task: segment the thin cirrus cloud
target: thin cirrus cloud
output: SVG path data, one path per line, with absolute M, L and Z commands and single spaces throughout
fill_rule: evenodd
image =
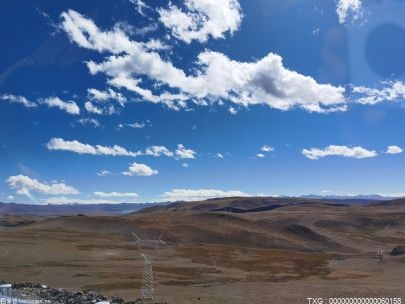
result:
M 206 42 L 210 36 L 215 39 L 224 38 L 224 33 L 229 32 L 232 34 L 239 29 L 243 17 L 238 0 L 186 0 L 184 10 L 170 3 L 168 9 L 159 9 L 158 12 L 160 16 L 159 20 L 164 26 L 170 30 L 173 36 L 189 44 L 194 40 L 201 42 Z
M 265 104 L 275 109 L 286 110 L 299 107 L 311 112 L 325 113 L 332 111 L 346 111 L 345 88 L 326 84 L 319 84 L 311 77 L 302 75 L 285 67 L 281 56 L 271 53 L 256 61 L 250 62 L 243 62 L 232 60 L 223 53 L 207 50 L 203 50 L 197 57 L 193 71 L 189 72 L 177 67 L 169 60 L 162 58 L 159 53 L 145 48 L 142 42 L 131 40 L 127 34 L 117 27 L 103 31 L 90 19 L 73 10 L 69 10 L 61 14 L 62 21 L 61 27 L 67 34 L 72 42 L 83 48 L 95 50 L 104 56 L 101 62 L 90 61 L 86 63 L 91 75 L 102 73 L 106 75 L 109 84 L 118 88 L 124 88 L 134 93 L 144 100 L 155 103 L 163 103 L 172 108 L 176 109 L 186 107 L 188 101 L 203 105 L 213 101 L 226 100 L 236 105 L 247 106 L 259 104 Z M 161 89 L 166 87 L 169 91 L 156 93 L 152 91 L 154 86 L 144 87 L 142 77 L 147 77 L 152 84 L 161 84 Z
M 318 160 L 318 159 L 330 156 L 341 156 L 343 157 L 359 159 L 376 157 L 377 155 L 376 151 L 372 150 L 368 150 L 360 146 L 353 147 L 333 145 L 331 145 L 322 149 L 320 148 L 303 149 L 302 154 L 306 157 L 312 160 Z
M 123 175 L 130 176 L 151 176 L 156 175 L 159 173 L 158 170 L 154 170 L 148 166 L 144 164 L 135 163 L 135 162 L 131 164 L 131 165 L 127 171 L 122 172 Z
M 212 189 L 172 189 L 172 190 L 164 193 L 159 197 L 165 201 L 198 201 L 212 198 L 225 197 L 249 197 L 253 195 L 245 193 L 241 191 L 227 191 Z
M 79 191 L 73 187 L 65 184 L 66 183 L 44 183 L 37 180 L 24 175 L 17 175 L 15 176 L 10 176 L 6 181 L 11 189 L 15 189 L 17 194 L 26 195 L 30 193 L 30 191 L 34 191 L 40 193 L 48 195 L 60 195 L 58 194 L 72 195 L 79 194 Z
M 123 147 L 116 145 L 108 146 L 84 144 L 76 140 L 68 141 L 61 138 L 52 138 L 46 145 L 47 149 L 53 151 L 65 151 L 80 154 L 82 154 L 112 156 L 126 156 L 130 157 L 147 156 L 152 156 L 156 157 L 165 156 L 180 159 L 194 159 L 197 153 L 193 150 L 187 148 L 180 143 L 174 153 L 163 146 L 154 146 L 148 147 L 143 151 L 130 151 Z

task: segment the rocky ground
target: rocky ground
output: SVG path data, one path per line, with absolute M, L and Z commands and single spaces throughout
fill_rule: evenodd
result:
M 19 299 L 36 300 L 40 300 L 40 303 L 57 304 L 94 304 L 100 302 L 108 302 L 112 304 L 130 304 L 141 303 L 140 299 L 137 301 L 126 302 L 122 299 L 118 297 L 106 297 L 96 290 L 87 290 L 75 292 L 60 288 L 50 288 L 45 285 L 30 283 L 12 283 L 12 296 Z

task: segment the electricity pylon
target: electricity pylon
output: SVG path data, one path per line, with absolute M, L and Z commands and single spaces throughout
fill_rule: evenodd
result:
M 155 286 L 154 281 L 152 264 L 153 262 L 153 258 L 152 253 L 146 255 L 144 251 L 147 248 L 154 248 L 156 253 L 159 245 L 165 245 L 166 243 L 161 240 L 163 234 L 162 232 L 158 239 L 143 240 L 134 232 L 132 233 L 135 238 L 135 245 L 137 245 L 140 254 L 144 260 L 144 270 L 141 289 L 142 300 L 155 300 Z

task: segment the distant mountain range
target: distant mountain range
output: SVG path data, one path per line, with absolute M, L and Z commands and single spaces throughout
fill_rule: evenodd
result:
M 338 195 L 334 194 L 330 195 L 325 195 L 307 194 L 309 195 L 304 195 L 300 196 L 301 198 L 320 199 L 344 200 L 365 200 L 369 201 L 370 200 L 381 201 L 385 201 L 397 199 L 402 197 L 384 196 L 378 194 L 364 195 Z
M 43 205 L 36 205 L 12 203 L 4 203 L 0 202 L 0 216 L 13 215 L 43 218 L 76 215 L 80 214 L 87 215 L 122 215 L 140 211 L 141 209 L 152 210 L 146 207 L 154 207 L 158 208 L 167 205 L 173 206 L 177 203 L 132 203 L 110 204 L 89 204 Z M 261 198 L 256 197 L 236 198 L 224 198 L 210 199 L 204 202 L 210 203 L 214 201 L 223 200 L 239 200 L 244 202 L 242 207 L 247 207 L 253 203 L 257 204 L 258 201 L 263 202 L 257 206 L 250 206 L 249 208 L 273 208 L 274 206 L 268 206 L 265 203 L 286 205 L 300 203 L 326 203 L 357 204 L 380 203 L 388 203 L 388 201 L 402 201 L 395 197 L 390 197 L 378 195 L 358 195 L 354 196 L 326 195 L 324 196 L 320 195 L 310 194 L 297 197 L 288 197 L 288 196 Z M 192 205 L 192 201 L 188 203 L 184 202 L 187 205 Z M 308 201 L 306 200 L 316 200 L 314 201 Z
M 118 215 L 125 214 L 137 211 L 143 208 L 157 205 L 157 203 L 132 203 L 110 204 L 77 204 L 55 205 L 47 204 L 49 205 L 35 205 L 11 203 L 0 203 L 0 216 L 10 215 L 31 216 L 41 217 L 64 216 L 81 214 L 88 215 Z

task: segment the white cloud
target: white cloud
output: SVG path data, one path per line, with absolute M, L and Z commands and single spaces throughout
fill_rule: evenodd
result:
M 127 101 L 126 97 L 120 93 L 116 92 L 110 88 L 109 88 L 105 91 L 101 91 L 94 88 L 91 88 L 86 91 L 88 91 L 89 99 L 93 101 L 98 101 L 105 102 L 111 100 L 118 102 L 121 106 L 125 106 L 124 105 Z
M 184 163 L 181 165 L 185 168 L 188 168 L 189 166 L 189 164 L 188 163 Z
M 240 191 L 226 191 L 211 189 L 195 189 L 197 190 L 189 189 L 173 189 L 172 191 L 166 192 L 161 195 L 161 198 L 166 201 L 195 201 L 204 200 L 212 198 L 225 197 L 247 197 L 252 196 Z
M 196 152 L 190 149 L 186 149 L 182 144 L 179 144 L 175 152 L 177 157 L 181 159 L 194 159 L 195 157 Z
M 145 16 L 144 10 L 150 8 L 149 6 L 144 3 L 144 1 L 140 0 L 130 0 L 131 3 L 133 3 L 137 11 L 140 15 Z
M 92 102 L 88 101 L 86 102 L 85 103 L 85 109 L 90 113 L 100 115 L 111 115 L 117 113 L 117 111 L 113 105 L 101 106 L 102 107 L 93 104 Z
M 78 199 L 62 197 L 53 197 L 45 200 L 46 203 L 51 204 L 59 205 L 66 204 L 112 204 L 129 203 L 127 198 L 124 201 L 124 198 L 115 200 L 111 199 L 110 200 L 93 198 L 94 199 Z M 131 201 L 131 203 L 136 203 L 133 201 Z
M 40 193 L 49 195 L 66 194 L 72 195 L 73 194 L 79 194 L 78 190 L 71 186 L 69 186 L 64 183 L 52 183 L 50 184 L 46 183 L 42 183 L 35 179 L 33 179 L 27 176 L 21 175 L 11 176 L 6 180 L 8 184 L 12 189 L 16 189 L 16 193 L 23 195 L 27 194 L 31 191 L 35 191 Z
M 153 23 L 140 28 L 136 28 L 134 31 L 135 34 L 137 35 L 144 36 L 148 34 L 157 30 L 158 29 L 158 25 Z
M 233 33 L 239 29 L 242 19 L 242 15 L 240 6 L 237 0 L 185 0 L 185 9 L 184 11 L 174 5 L 170 4 L 168 9 L 161 9 L 157 11 L 160 15 L 160 20 L 167 28 L 171 30 L 173 36 L 189 44 L 193 40 L 197 40 L 201 42 L 206 42 L 210 36 L 215 39 L 224 38 L 224 33 L 228 32 Z
M 339 20 L 339 22 L 343 24 L 347 22 L 349 18 L 353 21 L 357 22 L 362 20 L 364 18 L 365 14 L 362 4 L 362 0 L 337 0 L 337 3 L 336 12 L 338 16 Z
M 405 99 L 405 84 L 399 80 L 394 82 L 390 81 L 391 82 L 382 82 L 381 84 L 386 86 L 381 88 L 370 88 L 362 86 L 353 87 L 353 93 L 358 94 L 360 96 L 356 99 L 358 103 L 372 105 L 385 101 L 397 101 Z
M 146 123 L 142 122 L 136 122 L 132 123 L 124 124 L 120 123 L 117 127 L 118 130 L 124 128 L 124 127 L 128 127 L 136 129 L 141 129 L 146 127 L 147 125 Z
M 228 111 L 229 111 L 230 114 L 235 115 L 239 112 L 233 107 L 229 107 Z
M 80 114 L 80 109 L 76 102 L 72 101 L 64 101 L 57 97 L 47 97 L 49 98 L 41 99 L 38 101 L 42 104 L 48 105 L 46 106 L 51 107 L 56 107 L 60 109 L 61 110 L 73 115 L 77 115 Z
M 174 155 L 174 153 L 168 150 L 166 147 L 162 146 L 152 146 L 150 147 L 149 147 L 145 150 L 144 155 L 159 157 L 163 155 L 169 157 L 173 157 Z
M 92 49 L 101 53 L 105 56 L 101 63 L 90 61 L 87 65 L 91 74 L 105 73 L 108 78 L 109 84 L 116 87 L 125 88 L 137 94 L 144 100 L 156 103 L 163 103 L 174 109 L 184 108 L 190 100 L 202 105 L 212 101 L 227 100 L 237 105 L 247 106 L 258 104 L 264 104 L 276 109 L 287 110 L 296 107 L 300 107 L 308 111 L 322 113 L 346 110 L 345 105 L 346 101 L 344 95 L 345 89 L 327 84 L 319 84 L 311 77 L 302 75 L 285 67 L 280 56 L 272 53 L 259 60 L 251 62 L 243 62 L 232 60 L 222 53 L 206 50 L 200 53 L 191 74 L 178 68 L 155 52 L 146 49 L 143 43 L 131 40 L 122 30 L 115 28 L 108 31 L 102 31 L 89 19 L 74 11 L 70 10 L 62 14 L 62 27 L 73 42 L 84 48 Z M 148 83 L 152 82 L 151 89 L 142 88 L 147 76 Z M 168 88 L 173 93 L 161 92 Z M 160 92 L 155 93 L 152 89 Z
M 217 155 L 216 153 L 214 157 L 217 158 L 223 159 L 224 157 L 222 153 L 217 153 Z
M 158 157 L 162 156 L 171 157 L 175 157 L 175 156 L 179 159 L 195 159 L 196 152 L 190 149 L 186 149 L 183 145 L 179 144 L 176 148 L 175 153 L 171 151 L 164 146 L 152 146 L 148 147 L 143 151 L 130 151 L 122 147 L 117 145 L 111 146 L 94 145 L 86 144 L 82 143 L 76 140 L 69 141 L 61 138 L 52 138 L 47 144 L 46 146 L 48 150 L 57 151 L 66 151 L 81 154 L 99 155 L 114 156 L 127 156 L 131 157 L 144 156 L 151 156 Z
M 385 153 L 388 154 L 399 154 L 403 152 L 402 148 L 401 148 L 397 146 L 394 145 L 387 147 L 387 149 Z
M 91 125 L 95 127 L 96 128 L 102 127 L 101 126 L 101 125 L 97 119 L 89 118 L 82 118 L 77 120 L 77 123 L 84 125 Z
M 138 194 L 133 192 L 129 193 L 127 192 L 123 193 L 119 192 L 108 192 L 110 193 L 102 192 L 94 192 L 94 195 L 98 197 L 106 198 L 117 197 L 121 198 L 126 197 L 139 197 L 139 195 Z
M 312 160 L 317 160 L 317 159 L 329 156 L 340 156 L 359 159 L 365 158 L 369 158 L 377 156 L 376 151 L 372 150 L 368 150 L 363 148 L 359 146 L 353 147 L 331 145 L 323 149 L 315 148 L 307 149 L 303 149 L 302 152 L 304 156 Z
M 95 173 L 99 176 L 105 177 L 106 176 L 112 175 L 112 172 L 111 172 L 107 170 L 105 170 Z
M 129 168 L 128 171 L 126 171 L 122 173 L 123 175 L 132 176 L 152 176 L 158 174 L 158 171 L 153 169 L 146 165 L 137 163 L 134 162 Z
M 265 156 L 266 155 L 260 153 L 256 155 L 258 158 L 264 158 Z
M 14 196 L 10 195 L 6 198 L 10 201 L 13 201 L 15 199 Z
M 84 144 L 76 140 L 70 141 L 66 141 L 61 138 L 52 138 L 47 144 L 48 150 L 68 151 L 80 154 L 103 155 L 116 156 L 128 156 L 135 157 L 141 155 L 140 152 L 133 152 L 129 151 L 122 147 L 117 145 L 112 146 L 103 146 L 99 145 L 93 146 L 88 144 Z
M 7 94 L 3 94 L 1 95 L 0 96 L 0 100 L 6 101 L 12 103 L 17 103 L 21 104 L 26 107 L 37 107 L 37 104 L 33 102 L 28 100 L 26 97 L 18 95 Z
M 265 146 L 261 147 L 261 151 L 266 152 L 273 152 L 275 149 L 274 148 L 267 145 L 263 145 Z

